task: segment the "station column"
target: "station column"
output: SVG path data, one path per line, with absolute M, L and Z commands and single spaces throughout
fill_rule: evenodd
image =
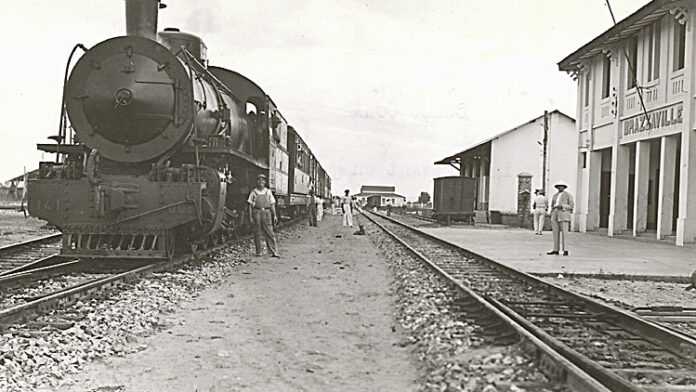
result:
M 578 167 L 578 182 L 577 197 L 578 201 L 576 221 L 580 232 L 583 232 L 596 230 L 599 225 L 600 182 L 601 172 L 602 155 L 601 151 L 587 151 L 587 156 L 585 162 L 580 161 Z M 583 162 L 585 167 L 583 169 Z
M 676 245 L 680 246 L 693 241 L 696 236 L 696 137 L 693 133 L 694 107 L 693 97 L 696 89 L 692 75 L 696 60 L 695 56 L 696 30 L 694 26 L 696 22 L 696 10 L 690 8 L 688 16 L 685 43 L 685 57 L 684 84 L 686 88 L 683 109 L 683 127 L 681 135 L 681 151 L 679 197 L 679 209 L 677 223 L 677 230 Z
M 638 234 L 645 231 L 647 226 L 648 204 L 648 196 L 650 160 L 650 143 L 647 141 L 636 141 L 635 168 L 634 197 L 633 204 L 633 236 L 638 236 Z
M 674 186 L 676 170 L 677 137 L 673 136 L 663 136 L 661 140 L 660 165 L 659 177 L 657 231 L 657 239 L 660 240 L 667 236 L 672 234 L 674 198 Z
M 630 161 L 630 151 L 628 147 L 617 143 L 612 148 L 611 179 L 611 190 L 610 209 L 608 227 L 608 236 L 618 235 L 627 228 L 628 181 Z

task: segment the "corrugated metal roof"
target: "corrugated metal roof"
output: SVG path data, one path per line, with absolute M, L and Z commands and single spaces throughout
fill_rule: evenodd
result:
M 458 156 L 483 145 L 507 134 L 516 131 L 522 127 L 535 122 L 544 117 L 542 115 L 530 120 L 511 129 L 504 131 L 486 139 L 464 150 L 435 162 L 434 164 L 448 164 L 452 161 Z M 564 113 L 557 109 L 549 112 L 548 115 L 558 114 L 563 116 L 574 122 L 576 122 L 574 118 Z
M 405 199 L 407 197 L 391 192 L 387 193 L 360 193 L 353 196 L 360 197 L 370 197 L 374 196 L 387 197 L 399 197 Z
M 377 193 L 390 192 L 394 192 L 395 190 L 395 186 L 380 186 L 362 185 L 360 191 L 362 193 Z

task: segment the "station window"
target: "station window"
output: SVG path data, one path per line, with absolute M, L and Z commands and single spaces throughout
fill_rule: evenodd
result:
M 646 31 L 647 37 L 647 48 L 648 54 L 647 59 L 648 63 L 647 66 L 647 77 L 649 82 L 659 78 L 660 58 L 660 35 L 661 25 L 659 21 L 648 27 Z
M 674 27 L 674 46 L 673 51 L 674 55 L 673 64 L 673 70 L 675 71 L 683 69 L 685 65 L 685 48 L 686 26 L 676 21 L 675 20 Z
M 606 56 L 603 58 L 602 91 L 602 98 L 606 98 L 609 97 L 611 89 L 611 58 Z
M 627 76 L 628 78 L 627 83 L 627 87 L 630 89 L 636 87 L 637 80 L 636 79 L 637 75 L 636 73 L 638 66 L 638 39 L 635 35 L 634 37 L 630 38 L 628 44 L 628 53 L 627 60 L 628 62 L 627 67 L 628 71 Z

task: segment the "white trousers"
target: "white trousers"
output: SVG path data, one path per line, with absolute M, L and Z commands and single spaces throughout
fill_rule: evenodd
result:
M 352 213 L 350 209 L 351 208 L 346 208 L 346 209 L 343 215 L 343 226 L 348 226 L 352 227 L 353 225 Z
M 533 218 L 534 228 L 535 233 L 540 233 L 543 231 L 545 218 L 545 211 L 543 210 L 534 210 L 533 214 Z

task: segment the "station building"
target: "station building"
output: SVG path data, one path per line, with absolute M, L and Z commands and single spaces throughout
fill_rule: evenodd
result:
M 606 231 L 608 236 L 624 235 L 645 236 L 671 240 L 681 246 L 696 239 L 696 146 L 694 100 L 696 93 L 694 67 L 696 60 L 696 1 L 655 0 L 647 4 L 559 62 L 559 69 L 567 72 L 577 79 L 577 174 L 575 222 L 580 231 Z
M 371 199 L 370 205 L 381 207 L 385 207 L 389 205 L 393 207 L 403 207 L 406 203 L 406 198 L 403 196 L 396 193 L 396 186 L 379 186 L 363 185 L 359 194 L 355 195 L 358 202 L 362 205 L 367 205 Z
M 523 124 L 495 135 L 462 151 L 435 162 L 436 165 L 449 165 L 458 171 L 459 175 L 476 179 L 475 211 L 477 209 L 477 221 L 481 215 L 488 219 L 489 214 L 483 212 L 495 211 L 504 214 L 516 215 L 528 209 L 533 191 L 540 188 L 547 190 L 549 196 L 554 182 L 562 180 L 574 184 L 577 171 L 576 147 L 577 133 L 574 119 L 558 110 L 553 110 L 530 120 Z M 544 145 L 547 151 L 544 155 Z

